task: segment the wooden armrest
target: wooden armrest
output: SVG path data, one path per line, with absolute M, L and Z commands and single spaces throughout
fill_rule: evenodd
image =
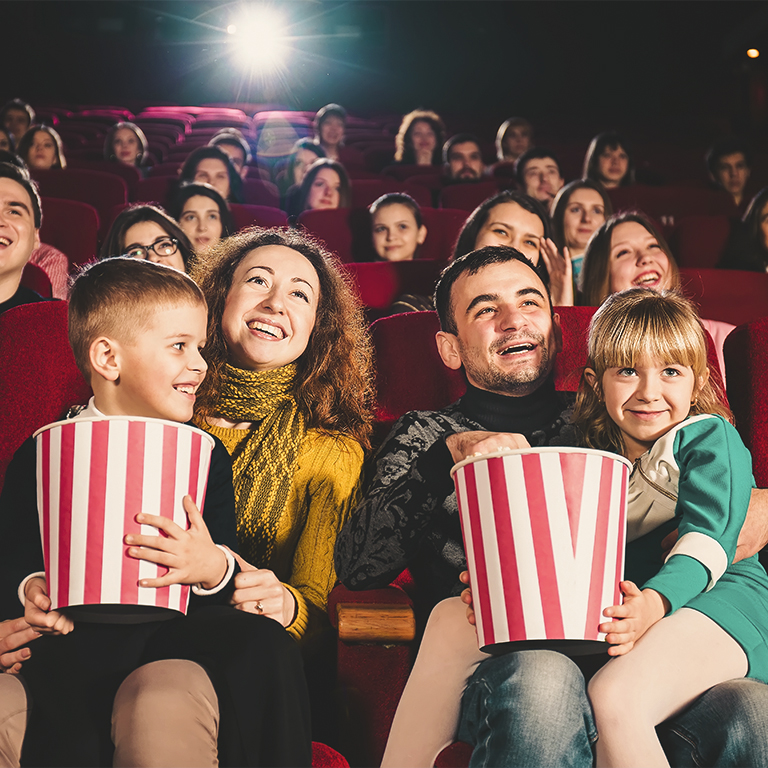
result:
M 406 642 L 413 640 L 415 636 L 415 617 L 411 605 L 385 604 L 339 603 L 337 607 L 338 631 L 339 638 L 346 642 L 377 642 L 381 643 Z

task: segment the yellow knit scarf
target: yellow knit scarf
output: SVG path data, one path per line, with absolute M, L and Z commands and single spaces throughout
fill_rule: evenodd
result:
M 243 370 L 226 365 L 221 395 L 215 410 L 219 415 L 233 421 L 252 421 L 253 426 L 249 435 L 232 457 L 238 540 L 241 553 L 251 563 L 261 566 L 269 563 L 273 550 L 279 522 L 286 505 L 298 453 L 307 432 L 304 419 L 291 393 L 297 367 L 292 364 L 270 371 L 256 372 Z

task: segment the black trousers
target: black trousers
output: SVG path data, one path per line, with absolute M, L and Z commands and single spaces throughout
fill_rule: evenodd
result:
M 194 661 L 207 671 L 217 694 L 220 708 L 219 759 L 222 766 L 311 766 L 311 734 L 308 696 L 299 648 L 281 626 L 271 619 L 238 611 L 228 606 L 202 607 L 187 616 L 164 621 L 130 625 L 76 623 L 74 631 L 64 636 L 44 636 L 34 642 L 32 656 L 24 665 L 23 674 L 31 699 L 31 711 L 22 753 L 22 766 L 112 766 L 113 747 L 110 736 L 112 704 L 118 688 L 130 673 L 143 664 L 164 659 L 184 659 Z

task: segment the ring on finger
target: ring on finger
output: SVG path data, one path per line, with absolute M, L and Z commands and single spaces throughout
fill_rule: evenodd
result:
M 258 601 L 255 606 L 256 612 L 260 614 L 262 614 L 264 609 L 263 605 L 261 601 Z

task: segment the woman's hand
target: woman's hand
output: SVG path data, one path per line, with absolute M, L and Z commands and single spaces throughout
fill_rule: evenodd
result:
M 564 248 L 562 253 L 559 252 L 553 240 L 547 238 L 542 241 L 540 255 L 547 269 L 550 280 L 550 292 L 554 306 L 573 306 L 574 300 L 573 277 L 571 259 L 568 248 Z
M 609 607 L 603 612 L 604 616 L 619 620 L 599 624 L 599 631 L 606 635 L 606 641 L 612 645 L 607 652 L 613 656 L 623 655 L 629 652 L 640 637 L 654 624 L 666 615 L 670 607 L 668 601 L 659 593 L 651 589 L 640 590 L 632 581 L 623 581 L 620 586 L 624 599 L 623 604 Z
M 230 601 L 236 609 L 269 617 L 286 627 L 292 622 L 296 611 L 296 602 L 294 596 L 279 580 L 272 570 L 264 569 L 258 569 L 238 555 L 233 553 L 242 571 L 235 576 L 235 590 Z
M 30 657 L 31 653 L 28 648 L 19 648 L 40 636 L 38 632 L 31 628 L 23 618 L 0 622 L 0 672 L 15 674 L 20 670 L 22 663 Z

